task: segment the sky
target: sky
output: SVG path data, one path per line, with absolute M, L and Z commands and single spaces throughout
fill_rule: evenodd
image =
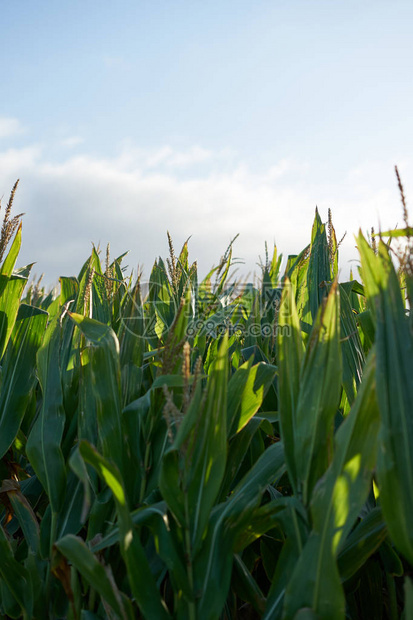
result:
M 240 259 L 239 274 L 251 276 L 266 248 L 275 243 L 284 256 L 299 253 L 309 241 L 316 205 L 324 222 L 330 207 L 338 238 L 347 232 L 340 253 L 341 280 L 358 264 L 354 238 L 356 232 L 402 225 L 402 209 L 393 167 L 398 165 L 408 202 L 413 193 L 413 41 L 411 35 L 413 5 L 409 0 L 166 0 L 23 0 L 1 3 L 0 70 L 0 194 L 4 208 L 14 181 L 20 178 L 14 212 L 23 212 L 23 243 L 18 265 L 36 262 L 34 272 L 52 286 L 61 275 L 77 275 L 95 243 L 102 248 L 102 258 L 109 241 L 113 258 L 129 250 L 125 265 L 136 273 L 138 264 L 148 278 L 154 259 L 168 256 L 167 229 L 171 234 L 177 252 L 189 236 L 190 260 L 197 260 L 201 275 L 217 264 L 235 234 L 234 257 Z

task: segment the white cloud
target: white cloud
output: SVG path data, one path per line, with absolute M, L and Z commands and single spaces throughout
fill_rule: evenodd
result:
M 341 252 L 342 274 L 348 275 L 348 259 L 357 257 L 353 236 L 360 226 L 365 230 L 377 225 L 379 216 L 383 226 L 392 226 L 401 219 L 401 209 L 391 164 L 383 162 L 348 171 L 340 183 L 329 181 L 315 167 L 305 162 L 283 161 L 260 174 L 252 173 L 246 165 L 233 163 L 233 154 L 227 154 L 231 165 L 215 165 L 225 161 L 225 155 L 196 148 L 176 152 L 170 145 L 158 150 L 123 149 L 119 156 L 109 159 L 80 155 L 55 164 L 38 146 L 0 152 L 0 193 L 7 194 L 16 178 L 22 181 L 16 198 L 16 211 L 26 211 L 23 223 L 23 245 L 19 264 L 37 261 L 36 273 L 45 272 L 45 281 L 52 283 L 61 275 L 76 275 L 91 249 L 91 243 L 111 243 L 112 253 L 118 255 L 127 250 L 131 251 L 127 263 L 132 268 L 143 264 L 146 277 L 156 257 L 167 255 L 166 230 L 172 234 L 176 249 L 190 236 L 190 258 L 197 261 L 203 274 L 219 260 L 230 240 L 239 232 L 233 255 L 245 259 L 244 274 L 253 271 L 267 239 L 270 249 L 274 240 L 284 254 L 297 253 L 309 242 L 316 203 L 323 220 L 327 220 L 327 209 L 331 206 L 338 236 L 349 231 Z M 180 175 L 182 161 L 189 167 L 201 160 L 206 167 L 201 174 Z M 412 171 L 413 162 L 401 162 L 401 173 Z M 164 165 L 168 162 L 179 162 L 177 167 Z
M 18 119 L 10 117 L 0 117 L 0 139 L 23 133 L 23 128 L 21 124 Z
M 217 152 L 212 151 L 196 145 L 186 149 L 178 150 L 169 145 L 165 145 L 159 148 L 153 149 L 146 149 L 138 148 L 127 141 L 124 141 L 120 156 L 116 160 L 116 165 L 125 170 L 174 170 L 188 170 L 197 166 L 197 173 L 200 164 L 206 164 L 210 167 L 216 164 L 220 164 L 224 161 L 231 161 L 235 154 L 229 149 L 223 149 Z
M 83 143 L 84 141 L 83 137 L 77 136 L 71 136 L 61 140 L 61 145 L 65 147 L 72 148 L 77 146 Z

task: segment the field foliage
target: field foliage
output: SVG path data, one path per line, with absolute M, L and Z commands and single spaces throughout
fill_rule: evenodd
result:
M 360 260 L 357 276 L 346 283 L 338 280 L 338 245 L 331 219 L 324 225 L 317 211 L 307 247 L 283 262 L 274 247 L 273 256 L 265 256 L 259 285 L 237 281 L 232 274 L 232 245 L 202 282 L 189 258 L 187 242 L 176 256 L 170 237 L 170 258 L 156 260 L 147 283 L 125 275 L 121 258 L 103 261 L 95 247 L 77 277 L 60 277 L 59 291 L 49 293 L 29 280 L 32 265 L 16 269 L 22 231 L 20 220 L 9 215 L 14 192 L 6 212 L 1 239 L 0 294 L 0 618 L 135 619 L 213 620 L 238 618 L 351 620 L 413 618 L 413 423 L 413 323 L 409 308 L 413 292 L 411 227 L 367 239 L 360 231 L 356 239 Z M 406 253 L 397 262 L 391 249 L 396 235 L 406 240 Z

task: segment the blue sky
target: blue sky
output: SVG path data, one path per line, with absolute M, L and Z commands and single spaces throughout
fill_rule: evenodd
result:
M 316 204 L 325 220 L 330 206 L 339 237 L 347 230 L 341 257 L 342 275 L 348 274 L 349 259 L 356 259 L 353 234 L 380 224 L 386 228 L 402 221 L 393 164 L 399 165 L 408 200 L 412 194 L 413 152 L 413 45 L 411 35 L 413 5 L 410 1 L 296 0 L 281 1 L 185 0 L 86 1 L 24 0 L 1 5 L 0 69 L 2 92 L 0 103 L 0 192 L 5 200 L 16 177 L 22 179 L 15 207 L 25 212 L 21 264 L 37 261 L 36 269 L 50 284 L 60 275 L 77 274 L 93 243 L 110 244 L 115 255 L 130 249 L 129 266 L 144 265 L 146 275 L 157 255 L 167 255 L 166 230 L 170 230 L 177 247 L 191 234 L 190 255 L 205 270 L 218 261 L 231 238 L 240 232 L 234 253 L 245 260 L 244 273 L 252 271 L 268 240 L 286 254 L 299 252 L 308 241 Z

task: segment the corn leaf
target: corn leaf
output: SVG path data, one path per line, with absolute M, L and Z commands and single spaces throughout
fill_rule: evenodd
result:
M 99 322 L 74 313 L 70 313 L 71 318 L 91 344 L 89 351 L 90 359 L 90 371 L 85 376 L 92 382 L 89 386 L 95 397 L 95 401 L 98 431 L 104 457 L 112 460 L 122 473 L 126 474 L 124 443 L 121 416 L 122 414 L 119 353 L 119 344 L 116 336 L 110 327 Z M 91 415 L 86 411 L 85 416 Z
M 300 374 L 300 388 L 295 417 L 294 430 L 294 457 L 298 482 L 301 486 L 304 503 L 309 503 L 312 490 L 317 481 L 326 470 L 331 459 L 333 427 L 333 422 L 339 401 L 341 388 L 341 361 L 339 321 L 339 297 L 336 282 L 331 288 L 326 304 L 321 307 L 314 324 L 307 347 Z
M 285 457 L 290 481 L 295 493 L 297 492 L 297 472 L 295 456 L 296 411 L 298 403 L 300 387 L 300 375 L 302 362 L 304 355 L 304 348 L 301 336 L 300 323 L 295 303 L 293 287 L 287 278 L 284 282 L 284 289 L 280 308 L 278 338 L 278 375 L 279 397 L 279 411 L 281 434 L 285 448 Z
M 3 357 L 5 351 L 15 323 L 20 303 L 20 299 L 27 281 L 27 279 L 22 277 L 13 275 L 9 277 L 0 273 L 0 358 Z
M 19 252 L 21 247 L 22 231 L 22 223 L 20 222 L 16 233 L 7 255 L 2 264 L 0 270 L 0 274 L 9 277 L 12 275 Z
M 376 334 L 377 368 L 376 372 L 377 390 L 381 419 L 377 473 L 381 505 L 390 535 L 399 551 L 413 564 L 413 532 L 411 526 L 411 516 L 413 512 L 413 419 L 411 414 L 413 399 L 413 339 L 405 312 L 396 273 L 387 248 L 383 242 L 379 242 L 379 254 L 376 256 L 360 232 L 358 240 L 362 269 L 368 300 L 375 318 Z
M 216 507 L 212 514 L 206 537 L 201 550 L 194 560 L 194 581 L 195 591 L 200 593 L 196 602 L 198 617 L 209 620 L 219 617 L 227 595 L 233 562 L 232 554 L 236 546 L 238 551 L 237 539 L 241 538 L 267 485 L 282 475 L 285 470 L 284 453 L 283 444 L 280 442 L 269 447 L 239 483 L 228 501 Z
M 15 559 L 9 542 L 2 526 L 0 524 L 0 574 L 3 582 L 9 590 L 13 598 L 17 603 L 21 610 L 23 619 L 28 619 L 32 617 L 33 594 L 28 586 L 28 577 L 26 569 Z
M 31 463 L 49 498 L 52 511 L 56 516 L 63 502 L 66 485 L 66 473 L 64 457 L 61 448 L 65 419 L 60 371 L 60 326 L 58 317 L 56 317 L 46 331 L 42 347 L 38 350 L 37 359 L 39 378 L 43 396 L 42 406 L 27 441 L 26 452 Z
M 252 417 L 256 414 L 262 403 L 265 395 L 268 389 L 274 380 L 277 368 L 272 365 L 261 363 L 252 366 L 252 359 L 238 368 L 228 383 L 228 395 L 227 426 L 230 436 L 236 434 L 246 426 Z
M 337 562 L 341 580 L 344 581 L 353 576 L 365 563 L 370 556 L 378 549 L 385 539 L 387 535 L 387 528 L 382 515 L 381 507 L 376 507 L 364 517 L 354 530 L 347 538 L 342 546 L 337 558 Z
M 336 434 L 336 451 L 330 467 L 315 489 L 311 502 L 311 509 L 313 528 L 295 569 L 285 595 L 284 615 L 286 619 L 294 618 L 296 613 L 303 608 L 310 608 L 322 620 L 344 619 L 345 601 L 336 561 L 336 557 L 342 543 L 350 531 L 367 497 L 371 483 L 372 474 L 376 461 L 378 424 L 379 418 L 375 387 L 375 361 L 372 357 L 366 370 L 362 386 L 352 409 Z
M 151 619 L 156 618 L 163 620 L 170 617 L 162 601 L 136 530 L 133 525 L 128 506 L 123 481 L 116 467 L 101 455 L 86 441 L 82 441 L 79 446 L 80 453 L 86 462 L 93 466 L 101 478 L 111 489 L 116 504 L 119 523 L 121 552 L 127 568 L 128 577 L 132 592 L 145 618 Z
M 313 321 L 314 321 L 323 298 L 327 295 L 327 291 L 326 284 L 332 280 L 331 276 L 330 255 L 325 226 L 322 222 L 317 208 L 313 225 L 311 247 L 307 277 L 307 284 L 309 299 L 309 306 Z
M 4 455 L 14 440 L 19 430 L 21 422 L 25 414 L 32 390 L 37 380 L 35 372 L 37 351 L 41 344 L 47 321 L 48 314 L 40 309 L 22 304 L 19 309 L 14 327 L 8 345 L 2 366 L 1 390 L 0 399 L 0 457 Z
M 68 534 L 55 543 L 57 548 L 73 565 L 82 575 L 90 586 L 96 590 L 99 594 L 110 606 L 119 619 L 127 620 L 128 616 L 123 604 L 119 591 L 113 578 L 86 545 L 81 538 Z

